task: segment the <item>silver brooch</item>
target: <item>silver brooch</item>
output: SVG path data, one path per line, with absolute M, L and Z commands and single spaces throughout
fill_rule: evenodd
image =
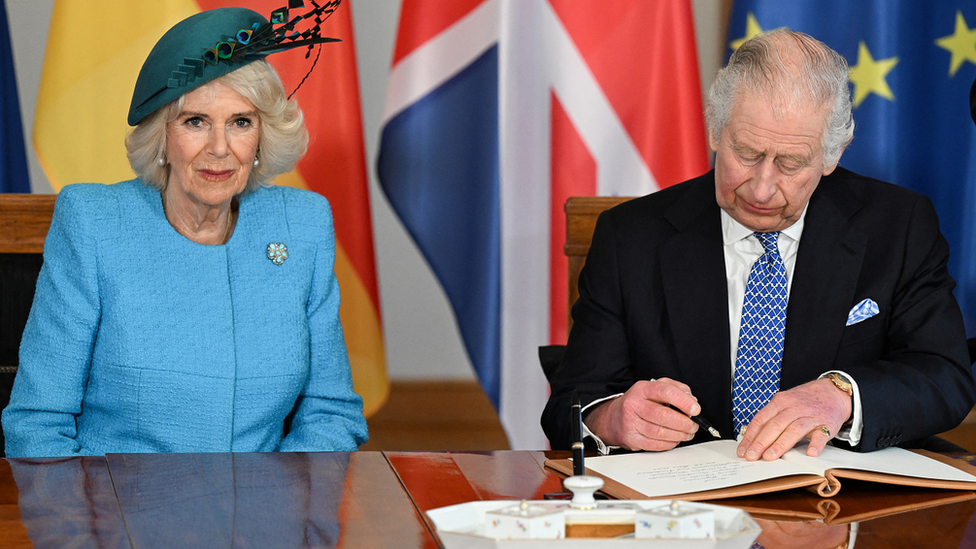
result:
M 282 243 L 269 243 L 267 250 L 267 256 L 275 265 L 280 265 L 288 258 L 288 254 L 286 245 Z

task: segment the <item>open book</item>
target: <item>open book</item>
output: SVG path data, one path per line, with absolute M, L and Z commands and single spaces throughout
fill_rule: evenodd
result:
M 803 487 L 811 489 L 823 497 L 833 497 L 839 492 L 842 478 L 897 485 L 958 490 L 976 490 L 976 468 L 964 462 L 930 452 L 906 450 L 894 447 L 869 453 L 858 453 L 827 446 L 818 458 L 806 456 L 806 443 L 799 444 L 778 460 L 749 462 L 736 455 L 737 442 L 733 440 L 719 440 L 674 449 L 664 452 L 648 452 L 595 457 L 585 460 L 587 473 L 603 477 L 606 482 L 602 492 L 621 499 L 636 499 L 674 497 L 692 501 L 745 496 Z M 546 466 L 568 475 L 572 474 L 571 460 L 547 460 Z

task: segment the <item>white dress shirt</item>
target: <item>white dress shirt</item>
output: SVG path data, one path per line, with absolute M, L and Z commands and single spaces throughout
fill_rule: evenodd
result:
M 753 264 L 764 252 L 763 246 L 753 234 L 752 230 L 740 224 L 723 209 L 721 215 L 725 261 L 728 287 L 728 302 L 731 349 L 730 350 L 732 378 L 735 379 L 735 366 L 742 310 L 748 278 Z M 792 286 L 794 267 L 805 220 L 806 208 L 794 224 L 780 232 L 778 247 L 787 274 L 788 294 Z M 819 377 L 825 377 L 832 373 L 840 373 L 853 384 L 853 406 L 852 423 L 843 427 L 835 436 L 854 445 L 859 443 L 863 425 L 860 399 L 856 382 L 850 375 L 838 370 L 828 370 Z M 601 453 L 606 453 L 613 448 L 605 445 L 601 439 L 592 433 L 584 422 L 582 435 L 593 437 Z M 584 408 L 583 412 L 595 405 L 620 396 L 621 393 L 593 401 Z

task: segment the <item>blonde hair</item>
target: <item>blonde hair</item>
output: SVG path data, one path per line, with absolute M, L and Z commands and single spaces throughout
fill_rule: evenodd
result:
M 257 110 L 260 121 L 259 166 L 251 169 L 248 182 L 242 194 L 247 194 L 262 185 L 266 185 L 278 175 L 291 171 L 307 150 L 309 138 L 305 127 L 303 114 L 294 100 L 288 100 L 278 74 L 265 60 L 257 60 L 203 85 L 220 82 L 249 100 Z M 162 191 L 166 187 L 170 168 L 169 164 L 159 165 L 158 160 L 164 157 L 166 149 L 167 124 L 175 119 L 180 111 L 184 100 L 185 94 L 149 115 L 128 134 L 125 143 L 130 166 L 142 181 Z

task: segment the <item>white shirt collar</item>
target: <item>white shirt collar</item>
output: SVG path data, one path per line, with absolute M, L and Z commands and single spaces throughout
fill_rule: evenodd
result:
M 723 241 L 724 245 L 728 245 L 744 239 L 752 235 L 754 231 L 744 226 L 736 220 L 723 209 L 720 208 L 721 214 L 723 237 Z M 798 220 L 793 224 L 780 232 L 785 235 L 795 242 L 799 242 L 802 233 L 805 220 L 805 216 L 808 209 L 809 203 L 805 207 Z

